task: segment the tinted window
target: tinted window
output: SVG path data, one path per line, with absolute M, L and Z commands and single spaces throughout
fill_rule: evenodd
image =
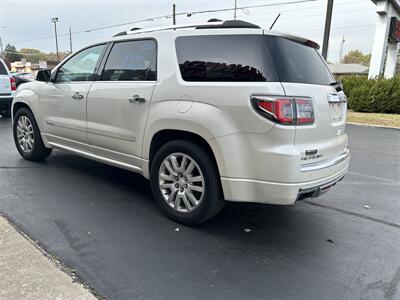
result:
M 62 66 L 57 72 L 56 82 L 89 81 L 94 80 L 94 74 L 96 65 L 100 57 L 105 45 L 99 45 L 84 50 L 75 55 L 64 64 Z
M 176 41 L 177 55 L 182 78 L 186 81 L 198 81 L 255 82 L 276 81 L 277 77 L 268 48 L 262 35 L 225 35 L 223 36 L 206 36 L 178 37 Z
M 156 43 L 152 40 L 143 40 L 141 41 L 131 41 L 115 43 L 108 58 L 102 74 L 102 80 L 109 81 L 137 81 L 156 80 Z
M 2 62 L 0 60 L 0 75 L 6 75 L 8 74 L 6 69 Z
M 327 85 L 334 81 L 332 76 L 316 49 L 309 47 L 282 37 L 272 36 L 266 36 L 267 42 L 270 48 L 272 56 L 273 56 L 279 77 L 281 82 L 290 82 L 314 84 Z

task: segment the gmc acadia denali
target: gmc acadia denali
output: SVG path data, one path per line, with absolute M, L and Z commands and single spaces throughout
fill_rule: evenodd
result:
M 315 42 L 295 36 L 264 30 L 253 24 L 241 21 L 215 21 L 210 23 L 146 29 L 136 29 L 118 34 L 109 40 L 89 46 L 72 54 L 51 71 L 45 70 L 38 73 L 37 81 L 25 84 L 18 89 L 12 108 L 14 138 L 17 149 L 25 159 L 35 161 L 45 159 L 55 147 L 94 160 L 140 173 L 150 180 L 153 194 L 160 209 L 173 220 L 186 224 L 197 224 L 208 220 L 220 211 L 225 201 L 255 202 L 282 205 L 291 205 L 303 199 L 316 197 L 327 191 L 345 176 L 349 163 L 349 153 L 345 131 L 347 100 L 340 83 L 335 81 L 318 51 L 318 46 Z

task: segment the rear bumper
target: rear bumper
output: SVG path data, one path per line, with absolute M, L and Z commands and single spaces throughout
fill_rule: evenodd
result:
M 338 156 L 340 159 L 335 158 L 335 164 L 329 167 L 325 165 L 326 161 L 319 164 L 319 167 L 328 168 L 323 172 L 331 171 L 330 175 L 316 180 L 294 183 L 272 182 L 249 179 L 245 179 L 221 177 L 221 180 L 226 200 L 238 202 L 249 202 L 270 204 L 283 205 L 291 205 L 298 201 L 308 198 L 315 198 L 325 193 L 343 178 L 347 172 L 349 163 L 350 155 L 346 148 L 345 154 Z M 320 172 L 317 168 L 314 172 Z

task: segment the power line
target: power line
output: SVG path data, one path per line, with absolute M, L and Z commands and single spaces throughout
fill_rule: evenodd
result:
M 45 52 L 37 53 L 32 53 L 20 52 L 8 51 L 4 51 L 4 53 L 15 54 L 19 54 L 23 56 L 55 56 L 58 54 L 54 53 L 43 53 Z M 61 53 L 63 53 L 62 51 Z
M 172 18 L 174 15 L 168 14 L 166 15 L 162 15 L 154 17 L 150 17 L 136 20 L 134 21 L 117 24 L 106 26 L 96 27 L 80 31 L 72 32 L 72 34 L 79 34 L 86 33 L 118 27 L 136 24 L 139 23 L 146 22 L 168 18 Z M 255 8 L 267 7 L 289 5 L 303 3 L 320 1 L 318 0 L 295 0 L 297 1 L 292 1 L 281 3 L 274 3 L 258 5 L 251 5 L 247 6 L 237 7 L 238 10 L 243 10 Z M 222 9 L 215 9 L 176 13 L 176 16 L 188 15 L 203 14 L 219 12 L 225 12 L 232 11 L 236 8 L 226 8 Z M 42 40 L 52 39 L 54 36 L 48 36 L 32 39 L 23 40 L 11 42 L 11 44 L 15 44 L 24 42 L 28 42 Z M 60 34 L 57 36 L 69 36 L 69 32 L 64 34 Z

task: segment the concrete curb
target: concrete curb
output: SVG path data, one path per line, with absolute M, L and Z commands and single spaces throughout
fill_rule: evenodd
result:
M 383 128 L 387 129 L 391 129 L 400 130 L 400 127 L 395 127 L 380 125 L 365 123 L 350 122 L 346 122 L 346 124 L 353 125 L 369 127 Z
M 72 284 L 77 284 L 78 287 L 74 286 L 74 289 L 79 289 L 79 286 L 89 294 L 85 295 L 85 299 L 92 297 L 96 299 L 106 299 L 98 293 L 92 288 L 83 280 L 80 277 L 74 270 L 70 268 L 62 262 L 61 262 L 59 258 L 47 252 L 37 241 L 33 239 L 26 233 L 14 222 L 10 219 L 7 215 L 0 211 L 0 222 L 4 221 L 14 230 L 16 234 L 33 246 L 32 249 L 28 249 L 28 253 L 33 253 L 33 255 L 38 255 L 33 252 L 37 251 L 46 259 L 42 263 L 46 261 L 56 269 L 62 272 L 65 276 L 69 277 Z M 83 296 L 85 292 L 81 292 L 77 293 L 81 296 Z M 43 299 L 47 299 L 49 295 L 44 295 Z M 51 270 L 51 266 L 48 266 L 47 269 Z M 55 274 L 56 274 L 56 271 L 51 271 Z M 36 262 L 38 260 L 32 260 Z

